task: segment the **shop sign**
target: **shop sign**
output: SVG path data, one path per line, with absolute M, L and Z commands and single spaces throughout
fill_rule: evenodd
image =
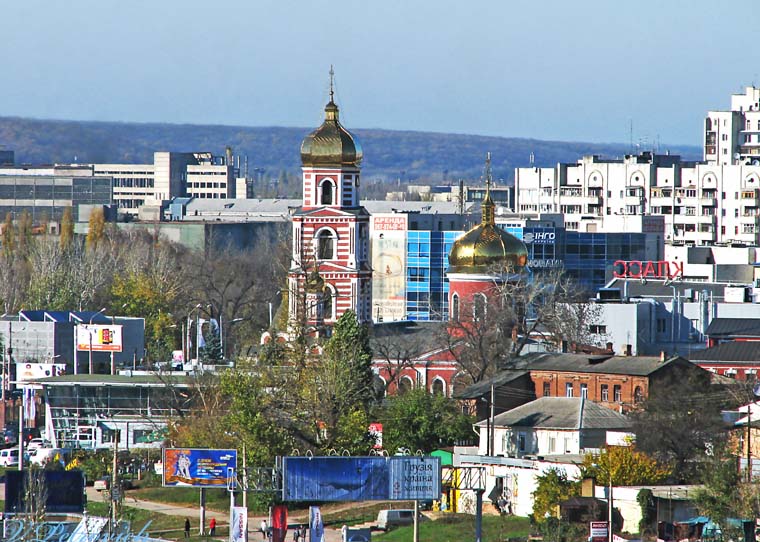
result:
M 636 279 L 649 278 L 673 279 L 683 275 L 683 263 L 679 262 L 662 260 L 656 261 L 642 261 L 636 260 L 630 261 L 618 260 L 613 263 L 613 278 L 632 278 Z

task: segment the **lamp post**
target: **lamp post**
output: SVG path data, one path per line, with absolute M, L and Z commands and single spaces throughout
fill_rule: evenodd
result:
M 89 327 L 87 328 L 89 339 L 89 375 L 94 373 L 93 367 L 92 350 L 92 329 Z M 104 313 L 108 309 L 103 308 L 91 316 L 88 322 L 88 326 L 92 326 L 93 319 L 100 314 Z
M 613 531 L 612 527 L 613 513 L 613 473 L 610 465 L 605 469 L 600 465 L 593 462 L 592 466 L 607 474 L 608 476 L 608 525 L 608 542 L 613 542 Z M 608 462 L 610 460 L 608 454 Z

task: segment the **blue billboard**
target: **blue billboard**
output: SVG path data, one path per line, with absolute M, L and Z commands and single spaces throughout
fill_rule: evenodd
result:
M 237 466 L 237 450 L 201 449 L 167 449 L 163 452 L 163 486 L 226 487 L 231 476 L 235 474 Z
M 436 457 L 402 456 L 396 457 L 287 457 L 283 458 L 283 499 L 287 501 L 353 501 L 376 500 L 426 500 L 439 499 L 441 494 L 441 473 L 440 458 Z

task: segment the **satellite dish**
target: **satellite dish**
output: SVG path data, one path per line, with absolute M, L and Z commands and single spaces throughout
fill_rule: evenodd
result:
M 734 156 L 734 159 L 738 160 L 740 158 L 740 154 L 737 152 L 738 153 L 734 153 L 733 158 Z

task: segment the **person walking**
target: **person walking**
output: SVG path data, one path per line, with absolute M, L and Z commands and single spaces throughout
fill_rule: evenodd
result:
M 186 518 L 184 524 L 184 537 L 185 539 L 189 539 L 190 535 L 190 529 L 191 527 L 189 518 Z
M 267 540 L 268 528 L 266 519 L 261 519 L 261 524 L 262 540 Z
M 293 542 L 299 542 L 300 536 L 300 525 L 296 525 L 293 531 Z
M 216 518 L 212 517 L 209 524 L 210 532 L 210 536 L 215 536 L 216 524 Z

